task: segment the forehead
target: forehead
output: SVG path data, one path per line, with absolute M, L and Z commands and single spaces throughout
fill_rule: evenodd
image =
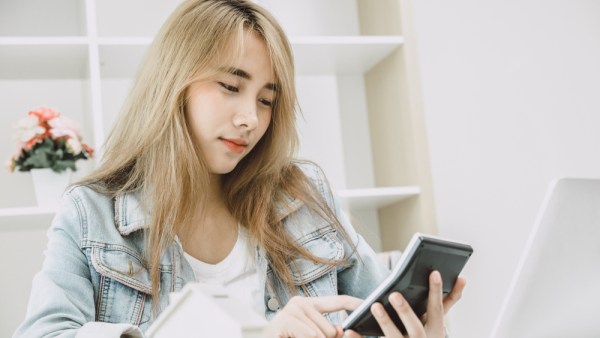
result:
M 239 34 L 232 42 L 218 64 L 217 70 L 231 73 L 229 69 L 238 69 L 250 75 L 253 80 L 255 78 L 270 82 L 275 82 L 276 73 L 274 68 L 271 54 L 264 38 L 254 31 L 245 29 L 243 34 Z M 234 73 L 233 75 L 239 75 Z

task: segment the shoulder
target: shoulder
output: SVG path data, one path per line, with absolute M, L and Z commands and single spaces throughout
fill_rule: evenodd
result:
M 306 160 L 294 160 L 293 163 L 305 176 L 305 177 L 315 185 L 321 195 L 329 201 L 331 198 L 331 188 L 328 181 L 326 176 L 323 170 L 319 165 L 314 162 Z
M 90 187 L 85 185 L 76 184 L 69 187 L 65 192 L 65 197 L 75 202 L 79 202 L 94 201 L 94 202 L 103 200 L 110 201 L 111 197 L 105 194 L 101 193 Z
M 105 222 L 110 219 L 110 198 L 95 191 L 85 186 L 77 185 L 73 185 L 66 190 L 62 197 L 61 203 L 57 209 L 48 232 L 49 240 L 54 239 L 60 242 L 67 240 L 71 243 L 76 243 L 81 248 L 88 247 L 93 240 L 91 234 L 91 230 L 99 222 Z
M 296 195 L 283 194 L 283 198 L 276 204 L 276 208 L 279 218 L 283 220 L 285 226 L 295 239 L 320 228 L 331 228 L 333 225 L 333 219 L 336 208 L 335 200 L 323 171 L 315 162 L 295 160 L 293 163 L 293 175 L 299 180 L 303 181 L 298 188 L 302 191 Z M 326 213 L 326 209 L 331 210 L 333 214 Z
M 68 208 L 74 208 L 80 215 L 80 217 L 85 217 L 91 214 L 98 216 L 108 215 L 112 213 L 114 209 L 114 200 L 111 196 L 104 194 L 84 185 L 72 185 L 65 193 L 63 197 L 63 203 L 61 209 Z
M 70 232 L 79 232 L 83 245 L 94 243 L 117 243 L 121 241 L 121 237 L 129 234 L 144 227 L 144 222 L 134 222 L 140 219 L 137 215 L 141 213 L 138 206 L 137 194 L 132 192 L 113 196 L 98 191 L 88 186 L 82 185 L 73 185 L 63 195 L 63 202 L 56 215 L 54 225 L 63 227 Z
M 313 179 L 325 179 L 325 175 L 321 167 L 316 163 L 312 161 L 306 160 L 297 160 L 292 161 L 292 164 L 303 172 L 308 178 Z

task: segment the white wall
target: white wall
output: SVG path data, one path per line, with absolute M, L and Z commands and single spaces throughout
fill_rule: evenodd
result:
M 413 1 L 436 205 L 441 234 L 470 242 L 474 247 L 475 253 L 465 272 L 468 282 L 463 298 L 450 316 L 453 337 L 480 338 L 489 335 L 510 280 L 549 183 L 554 177 L 567 176 L 600 177 L 600 22 L 600 2 L 595 0 L 549 1 L 498 1 L 494 2 L 470 0 L 446 1 Z

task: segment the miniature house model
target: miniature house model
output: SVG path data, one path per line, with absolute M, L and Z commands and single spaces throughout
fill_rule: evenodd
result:
M 171 295 L 169 305 L 157 319 L 145 334 L 150 338 L 174 338 L 181 337 L 192 338 L 215 337 L 242 338 L 262 338 L 264 329 L 268 322 L 251 308 L 243 305 L 234 298 L 229 296 L 224 288 L 209 288 L 197 283 L 189 283 L 179 292 Z

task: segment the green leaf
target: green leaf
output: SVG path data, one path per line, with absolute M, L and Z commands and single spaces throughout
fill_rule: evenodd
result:
M 70 160 L 62 161 L 64 160 L 58 160 L 60 161 L 56 161 L 52 167 L 52 170 L 58 173 L 62 172 L 68 169 L 71 169 L 72 171 L 76 171 L 76 169 L 75 162 Z
M 80 159 L 86 160 L 90 157 L 88 153 L 84 151 L 76 155 L 75 155 L 70 152 L 64 139 L 53 140 L 50 138 L 46 138 L 40 143 L 35 144 L 30 151 L 23 151 L 15 161 L 15 169 L 19 171 L 29 171 L 36 168 L 50 168 L 56 172 L 61 172 L 70 169 L 76 172 L 76 167 L 75 162 Z
M 30 169 L 35 168 L 44 168 L 51 167 L 51 162 L 48 157 L 48 153 L 46 152 L 42 149 L 38 149 L 37 151 L 32 152 L 28 158 L 23 162 L 24 165 L 30 167 Z

